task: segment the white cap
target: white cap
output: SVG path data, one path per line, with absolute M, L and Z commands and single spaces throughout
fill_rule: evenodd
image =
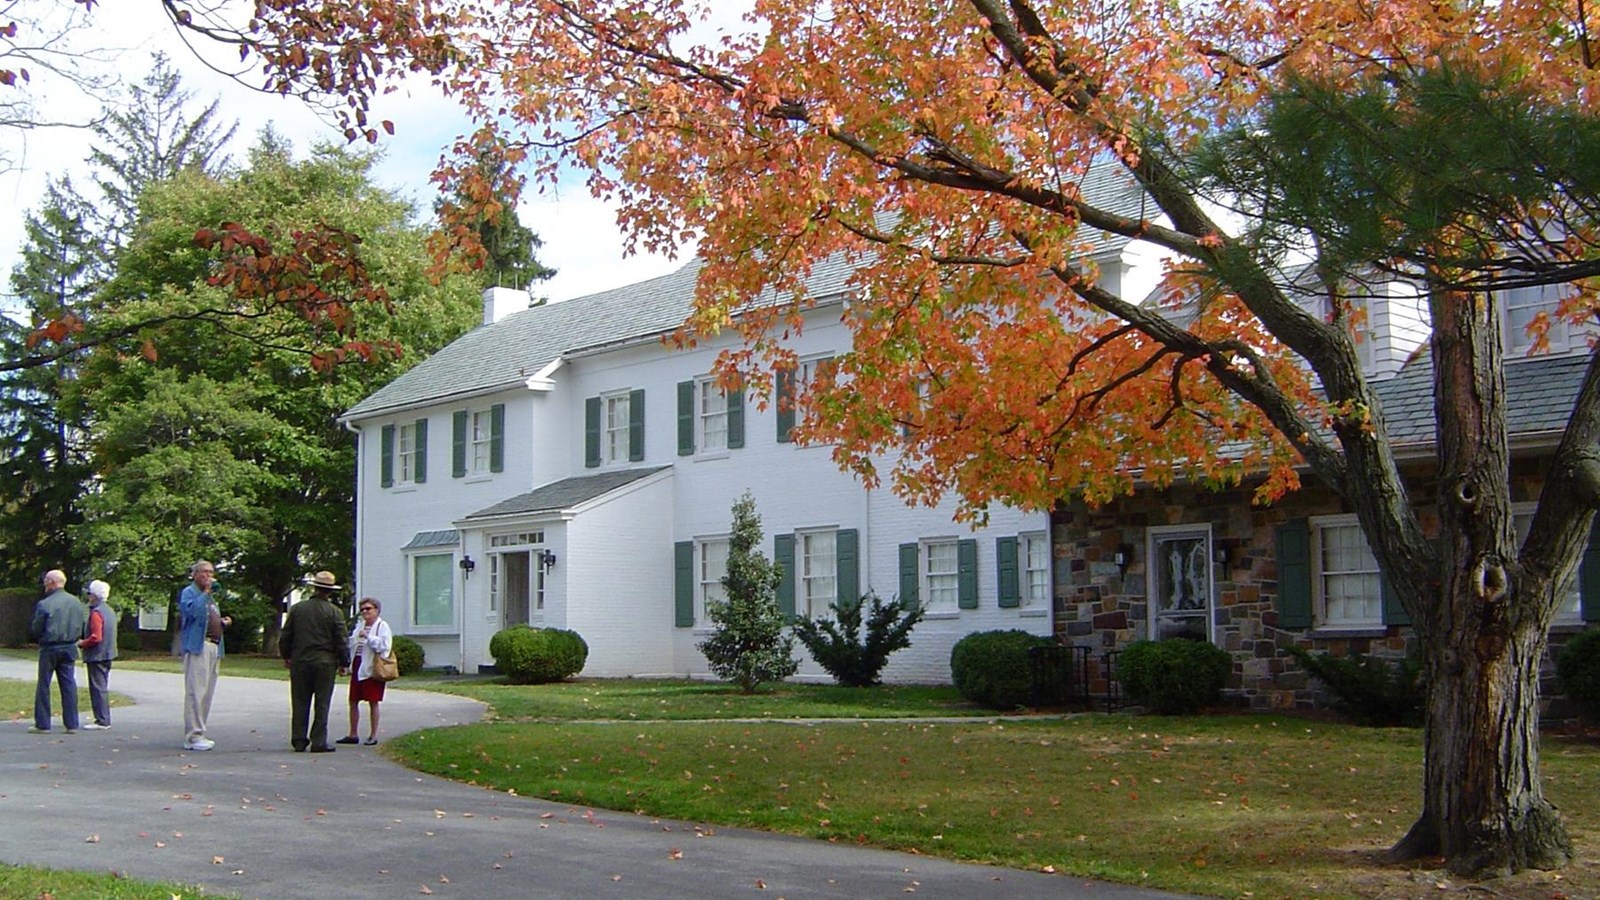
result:
M 110 587 L 105 581 L 99 580 L 95 580 L 90 582 L 86 589 L 87 593 L 104 601 L 108 600 L 109 596 Z

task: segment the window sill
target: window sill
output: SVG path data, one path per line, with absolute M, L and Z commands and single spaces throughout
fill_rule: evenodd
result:
M 701 462 L 728 459 L 731 455 L 729 450 L 724 449 L 722 450 L 710 451 L 695 454 L 692 458 L 694 462 Z
M 400 633 L 404 636 L 425 639 L 448 638 L 459 639 L 459 632 L 453 630 L 449 631 L 432 631 L 423 629 L 413 628 Z
M 1047 615 L 1047 611 L 1042 608 L 1022 608 L 1018 613 L 1019 617 L 1026 618 L 1043 618 Z
M 1305 637 L 1312 639 L 1381 638 L 1388 636 L 1388 628 L 1384 626 L 1363 626 L 1328 626 L 1316 627 L 1306 633 Z
M 925 612 L 924 617 L 924 621 L 945 620 L 952 620 L 960 618 L 960 612 L 957 608 L 956 610 L 930 610 Z
M 1549 631 L 1553 634 L 1574 634 L 1587 630 L 1588 624 L 1580 620 L 1560 620 L 1551 624 Z
M 394 484 L 389 490 L 392 493 L 408 493 L 417 491 L 416 483 Z
M 493 473 L 476 473 L 467 475 L 463 477 L 463 483 L 469 484 L 489 482 L 493 480 Z

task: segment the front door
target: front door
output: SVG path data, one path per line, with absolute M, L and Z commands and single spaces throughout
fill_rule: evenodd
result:
M 504 627 L 529 624 L 531 620 L 531 596 L 530 585 L 531 555 L 529 551 L 506 552 L 500 555 L 504 589 Z
M 1213 603 L 1211 564 L 1210 529 L 1204 525 L 1151 529 L 1148 535 L 1150 594 L 1153 617 L 1151 637 L 1156 640 L 1177 637 L 1211 641 L 1211 611 Z

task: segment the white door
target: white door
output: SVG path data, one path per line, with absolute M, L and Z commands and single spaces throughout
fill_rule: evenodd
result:
M 1202 525 L 1153 528 L 1148 532 L 1149 593 L 1152 616 L 1151 638 L 1156 640 L 1178 637 L 1210 641 L 1213 635 L 1212 620 L 1213 597 L 1210 528 Z

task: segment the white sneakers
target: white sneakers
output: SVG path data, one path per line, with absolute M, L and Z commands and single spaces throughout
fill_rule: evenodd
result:
M 81 728 L 84 730 L 109 730 L 111 726 L 109 725 L 104 725 L 94 722 L 90 722 L 82 725 Z
M 191 751 L 209 751 L 215 746 L 215 742 L 202 737 L 185 743 L 183 749 Z

